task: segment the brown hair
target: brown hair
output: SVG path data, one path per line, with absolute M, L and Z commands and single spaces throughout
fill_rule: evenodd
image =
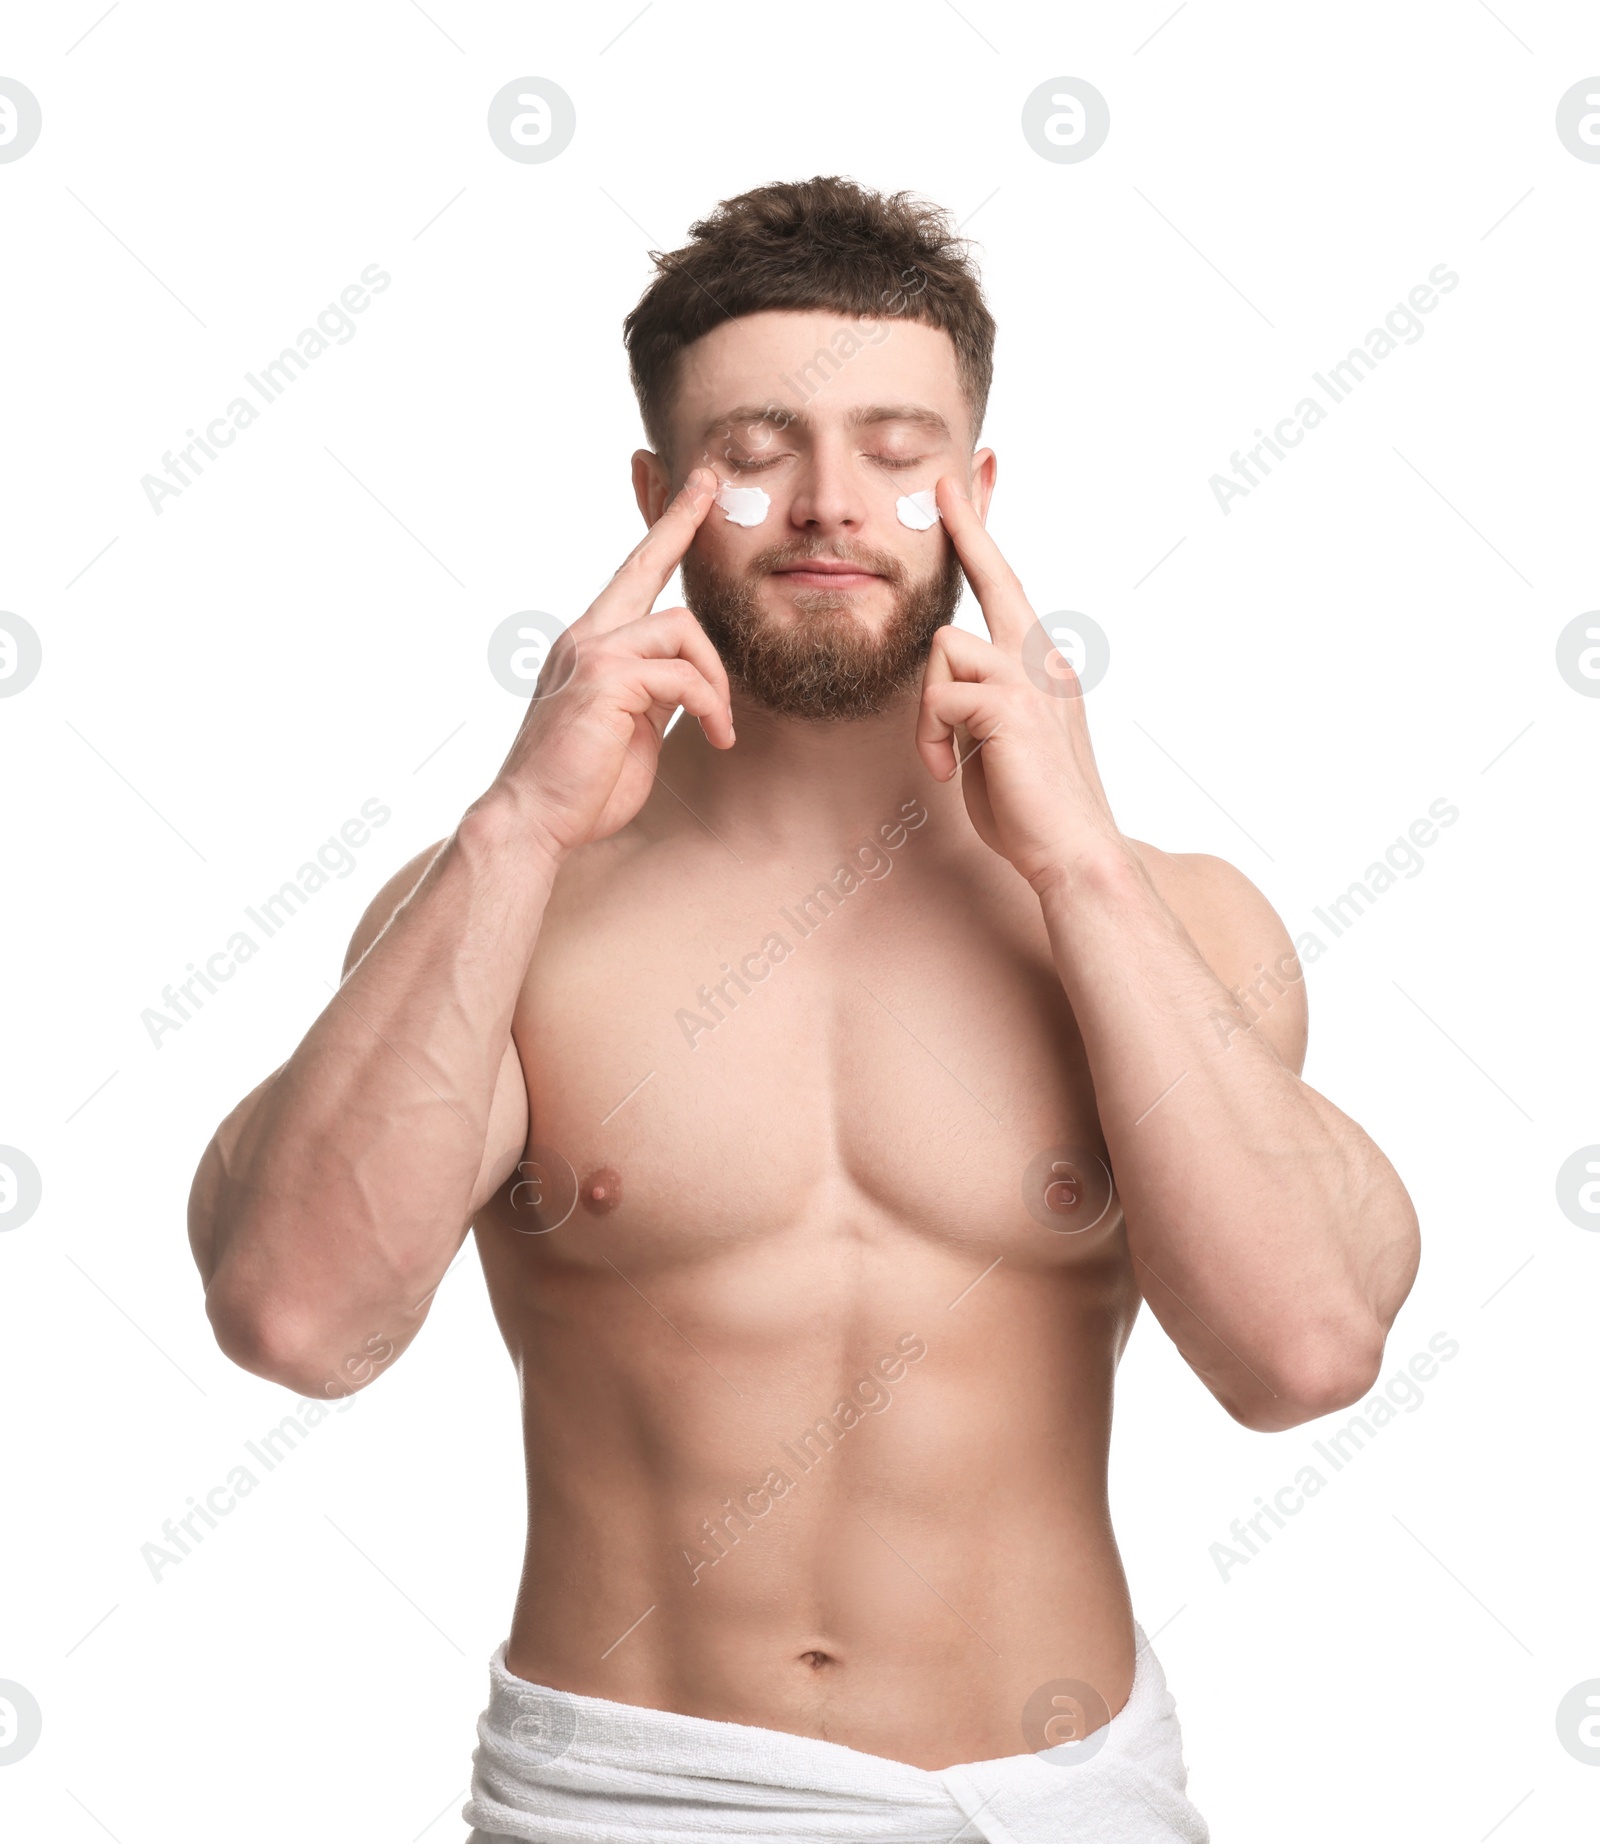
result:
M 830 310 L 855 318 L 906 317 L 945 331 L 954 344 L 961 383 L 972 409 L 974 441 L 982 422 L 991 381 L 995 329 L 964 239 L 957 238 L 946 211 L 905 191 L 887 197 L 845 178 L 817 176 L 809 180 L 773 183 L 721 202 L 708 217 L 690 226 L 691 242 L 673 253 L 651 252 L 657 274 L 623 324 L 631 375 L 648 438 L 662 456 L 678 354 L 727 319 L 768 310 Z

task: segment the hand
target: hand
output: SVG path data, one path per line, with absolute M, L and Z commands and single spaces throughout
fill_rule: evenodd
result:
M 652 605 L 674 572 L 713 502 L 718 480 L 710 468 L 697 468 L 594 602 L 554 645 L 512 747 L 484 802 L 494 806 L 503 799 L 537 832 L 556 860 L 574 847 L 608 837 L 635 817 L 651 788 L 666 725 L 679 705 L 699 720 L 710 744 L 726 749 L 735 743 L 726 673 L 714 648 L 692 613 L 683 607 L 652 613 Z
M 1094 759 L 1079 681 L 1071 666 L 1036 635 L 1028 651 L 1045 683 L 1036 683 L 1024 664 L 1023 646 L 1039 624 L 1023 590 L 956 480 L 946 475 L 935 486 L 941 518 L 990 629 L 990 642 L 949 626 L 936 635 L 926 669 L 916 735 L 919 753 L 935 778 L 948 782 L 960 768 L 965 806 L 980 837 L 1040 891 L 1055 878 L 1107 857 L 1132 857 L 1109 808 Z

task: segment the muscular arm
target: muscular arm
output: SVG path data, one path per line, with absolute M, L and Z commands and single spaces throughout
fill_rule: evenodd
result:
M 1042 880 L 1040 895 L 1058 970 L 1083 1033 L 1140 1289 L 1188 1362 L 1235 1417 L 1253 1428 L 1277 1430 L 1344 1406 L 1368 1390 L 1377 1375 L 1386 1333 L 1416 1274 L 1418 1243 L 1415 1213 L 1391 1165 L 1361 1128 L 1300 1079 L 1306 1017 L 1302 975 L 1283 925 L 1248 880 L 1215 858 L 1176 859 L 1142 849 L 1081 859 L 1072 874 Z
M 681 705 L 719 748 L 734 742 L 726 676 L 712 646 L 686 609 L 650 612 L 712 503 L 716 475 L 698 469 L 552 655 L 497 780 L 444 845 L 412 862 L 377 898 L 353 940 L 343 984 L 292 1056 L 225 1119 L 202 1159 L 190 1197 L 190 1238 L 219 1345 L 241 1365 L 310 1395 L 351 1393 L 411 1340 L 473 1216 L 517 1167 L 529 1127 L 526 1087 L 511 1035 L 514 1012 L 559 864 L 572 849 L 610 836 L 635 815 L 652 783 L 662 733 Z
M 942 522 L 982 605 L 993 643 L 950 627 L 932 646 L 918 723 L 918 746 L 930 771 L 943 781 L 960 772 L 966 807 L 981 838 L 1014 865 L 1039 896 L 1059 975 L 1082 1031 L 1138 1278 L 1147 1301 L 1190 1364 L 1237 1420 L 1261 1430 L 1282 1429 L 1353 1402 L 1376 1378 L 1388 1329 L 1414 1278 L 1419 1252 L 1415 1212 L 1393 1168 L 1356 1124 L 1298 1077 L 1304 1046 L 1303 990 L 1282 924 L 1249 882 L 1214 858 L 1172 858 L 1134 846 L 1118 829 L 1097 772 L 1078 677 L 1041 628 L 1023 590 L 955 478 L 937 485 Z M 1258 966 L 1275 975 L 1247 1012 L 1229 989 L 1259 981 Z M 974 740 L 956 758 L 958 732 Z
M 513 1170 L 527 1138 L 527 1097 L 510 1033 L 512 1014 L 553 876 L 548 858 L 497 825 L 491 808 L 468 816 L 453 838 L 409 864 L 376 898 L 352 941 L 344 983 L 289 1060 L 225 1119 L 201 1161 L 190 1200 L 190 1236 L 219 1344 L 237 1363 L 309 1395 L 348 1394 L 409 1343 L 473 1216 Z

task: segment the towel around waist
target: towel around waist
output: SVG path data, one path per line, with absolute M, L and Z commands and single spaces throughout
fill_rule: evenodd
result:
M 748 1844 L 790 1844 L 796 1840 L 880 1840 L 887 1844 L 1054 1844 L 1080 1838 L 1087 1844 L 1204 1844 L 1209 1834 L 1189 1800 L 1175 1708 L 1158 1660 L 1137 1625 L 1135 1677 L 1128 1701 L 1085 1745 L 928 1770 L 813 1738 L 579 1696 L 532 1683 L 507 1671 L 503 1644 L 490 1660 L 490 1699 L 478 1725 L 471 1798 L 462 1815 L 475 1828 L 472 1844 L 643 1844 L 698 1844 L 698 1840 L 739 1839 Z

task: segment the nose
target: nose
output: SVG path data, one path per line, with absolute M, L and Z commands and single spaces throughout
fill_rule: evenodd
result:
M 851 448 L 847 443 L 818 441 L 804 461 L 790 505 L 790 525 L 813 536 L 858 535 L 867 522 L 870 510 L 862 484 L 855 472 Z

